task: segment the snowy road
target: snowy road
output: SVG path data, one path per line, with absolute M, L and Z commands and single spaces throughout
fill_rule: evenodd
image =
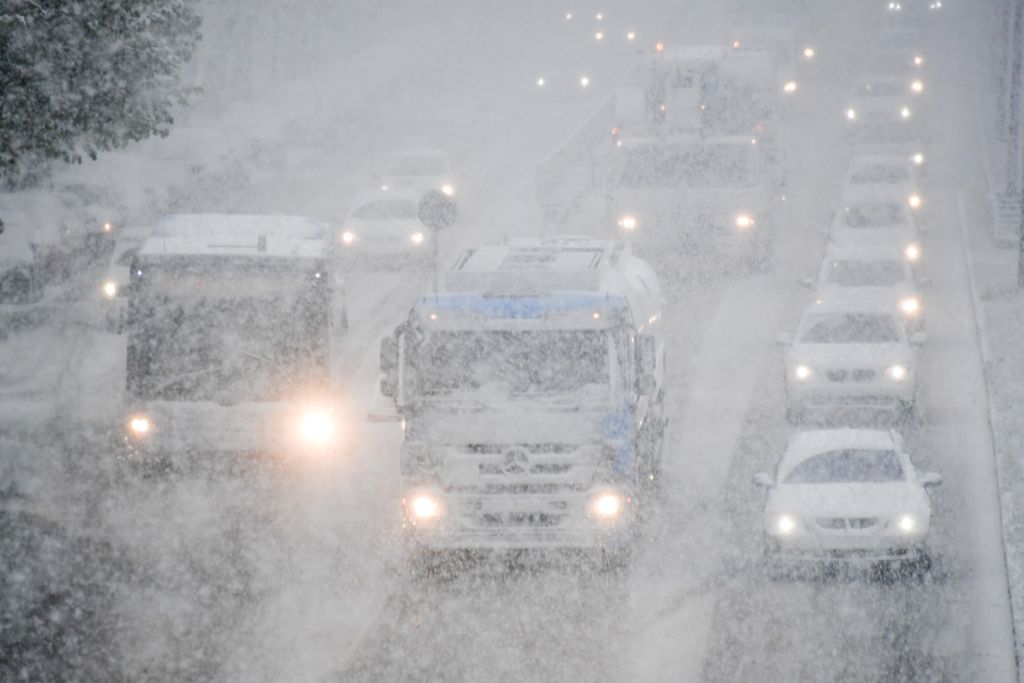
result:
M 935 493 L 934 574 L 923 582 L 876 583 L 843 577 L 807 581 L 770 579 L 759 569 L 761 492 L 750 484 L 752 473 L 772 470 L 791 430 L 784 418 L 781 354 L 774 345 L 775 332 L 791 330 L 809 295 L 795 280 L 815 273 L 825 246 L 817 229 L 827 224 L 846 159 L 839 116 L 846 82 L 828 82 L 784 130 L 790 194 L 772 273 L 696 280 L 665 274 L 672 348 L 664 504 L 650 520 L 633 570 L 626 577 L 602 577 L 558 567 L 482 569 L 431 582 L 411 581 L 401 569 L 396 535 L 398 426 L 365 421 L 377 376 L 377 345 L 430 282 L 426 273 L 356 273 L 347 278 L 351 330 L 339 343 L 336 376 L 349 426 L 345 451 L 337 461 L 294 465 L 249 463 L 154 479 L 123 473 L 112 460 L 107 432 L 81 429 L 117 417 L 119 339 L 100 332 L 91 294 L 39 327 L 0 340 L 0 351 L 18 375 L 0 398 L 5 427 L 0 451 L 37 512 L 84 534 L 109 539 L 138 568 L 120 588 L 116 623 L 125 666 L 135 678 L 245 680 L 554 680 L 744 681 L 1005 680 L 997 562 L 985 468 L 992 466 L 983 381 L 960 239 L 960 215 L 975 216 L 982 191 L 956 128 L 967 125 L 951 82 L 935 85 L 944 106 L 932 120 L 934 175 L 928 180 L 929 342 L 923 353 L 920 421 L 905 434 L 921 468 L 941 471 L 947 483 Z M 503 24 L 531 25 L 530 59 L 558 61 L 565 51 L 562 26 L 537 19 L 536 7 L 516 3 L 502 15 L 469 3 L 454 9 L 434 5 L 394 34 L 405 45 L 401 57 L 370 40 L 345 68 L 376 84 L 355 98 L 325 93 L 321 115 L 309 124 L 314 138 L 337 125 L 328 145 L 291 146 L 285 167 L 203 199 L 194 209 L 297 212 L 336 217 L 353 191 L 371 182 L 372 160 L 407 142 L 447 145 L 459 163 L 462 221 L 442 238 L 447 256 L 470 245 L 540 232 L 533 167 L 599 104 L 602 96 L 553 103 L 520 96 L 516 83 L 531 83 L 519 40 Z M 653 12 L 700 36 L 699 27 L 723 24 L 722 12 L 664 5 Z M 630 66 L 622 57 L 601 61 L 595 72 L 606 96 Z M 439 49 L 430 31 L 474 27 Z M 417 68 L 402 68 L 410 57 L 430 54 Z M 487 63 L 467 63 L 465 55 L 488 54 Z M 433 70 L 447 73 L 440 87 L 430 78 Z

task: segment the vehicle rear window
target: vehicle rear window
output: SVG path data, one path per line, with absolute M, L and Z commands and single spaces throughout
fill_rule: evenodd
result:
M 842 483 L 880 483 L 900 481 L 905 477 L 897 453 L 892 450 L 854 449 L 838 449 L 824 452 L 809 458 L 795 466 L 786 474 L 784 481 L 789 484 Z

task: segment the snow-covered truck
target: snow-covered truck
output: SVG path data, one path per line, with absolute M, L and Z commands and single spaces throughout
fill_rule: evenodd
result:
M 127 384 L 124 435 L 128 454 L 142 460 L 190 461 L 224 454 L 261 455 L 284 458 L 327 452 L 335 445 L 337 416 L 329 379 L 332 331 L 344 325 L 344 299 L 331 270 L 330 228 L 317 220 L 296 217 L 201 214 L 171 216 L 157 223 L 131 263 L 125 331 L 127 335 Z
M 693 136 L 670 140 L 637 138 L 627 141 L 616 152 L 607 196 L 609 217 L 622 237 L 632 242 L 638 254 L 656 261 L 661 258 L 674 259 L 681 254 L 695 254 L 742 264 L 755 269 L 764 266 L 770 257 L 773 240 L 773 208 L 777 187 L 772 181 L 772 171 L 754 138 L 738 136 L 704 138 Z
M 400 458 L 403 489 L 404 529 L 412 558 L 435 562 L 452 551 L 498 551 L 523 549 L 576 550 L 614 568 L 628 560 L 640 509 L 650 504 L 658 475 L 663 430 L 664 364 L 660 287 L 654 272 L 623 243 L 565 236 L 541 240 L 527 240 L 466 251 L 443 277 L 439 290 L 417 299 L 406 321 L 381 342 L 381 393 L 393 399 L 405 426 Z

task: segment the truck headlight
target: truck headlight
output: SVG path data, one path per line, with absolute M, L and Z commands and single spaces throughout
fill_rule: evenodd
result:
M 627 231 L 631 231 L 635 230 L 638 226 L 638 221 L 636 217 L 631 215 L 624 215 L 618 222 L 619 227 Z
M 144 415 L 135 415 L 129 419 L 128 427 L 131 434 L 139 438 L 145 437 L 150 432 L 151 426 L 149 418 Z
M 736 216 L 735 221 L 736 226 L 741 229 L 747 229 L 754 226 L 755 222 L 754 218 L 752 215 L 745 213 L 741 213 Z
M 898 382 L 904 380 L 907 376 L 908 372 L 906 367 L 902 365 L 897 364 L 887 368 L 886 373 L 890 378 Z
M 592 498 L 588 507 L 591 516 L 605 520 L 612 520 L 619 517 L 624 507 L 622 496 L 614 492 L 604 492 L 597 495 Z
M 305 443 L 314 446 L 323 446 L 331 442 L 335 438 L 336 426 L 330 411 L 315 409 L 307 412 L 302 415 L 299 422 L 299 435 Z
M 919 299 L 916 297 L 906 297 L 900 301 L 899 307 L 904 315 L 912 317 L 920 313 L 921 307 Z
M 102 286 L 102 291 L 105 297 L 109 299 L 113 299 L 117 294 L 117 286 L 115 282 L 111 281 L 105 281 Z
M 439 498 L 431 494 L 423 492 L 413 494 L 406 502 L 407 512 L 415 519 L 423 521 L 438 518 L 444 514 L 444 508 Z
M 904 248 L 904 255 L 907 260 L 911 262 L 916 262 L 920 259 L 922 251 L 920 246 L 916 243 L 911 243 Z
M 799 364 L 801 365 L 796 365 L 793 371 L 794 377 L 799 381 L 806 381 L 812 376 L 813 370 L 807 365 Z

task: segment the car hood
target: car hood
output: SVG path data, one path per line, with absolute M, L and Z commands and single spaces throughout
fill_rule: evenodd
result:
M 916 483 L 904 481 L 888 483 L 796 484 L 780 484 L 771 490 L 765 509 L 768 515 L 787 514 L 803 518 L 824 517 L 878 517 L 889 518 L 908 513 L 924 518 L 930 515 L 930 502 L 924 490 Z
M 881 367 L 896 363 L 907 365 L 912 359 L 912 355 L 908 347 L 898 343 L 884 344 L 809 344 L 797 343 L 789 351 L 789 362 L 821 367 Z

